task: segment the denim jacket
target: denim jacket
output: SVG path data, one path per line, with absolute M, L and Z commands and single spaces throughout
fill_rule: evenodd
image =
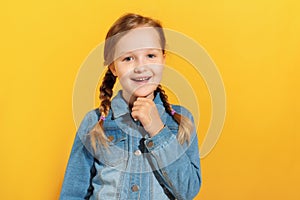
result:
M 70 156 L 65 175 L 60 196 L 60 200 L 79 200 L 86 199 L 97 200 L 101 199 L 108 200 L 163 200 L 167 199 L 188 200 L 193 199 L 199 191 L 201 184 L 201 175 L 198 143 L 195 128 L 191 135 L 191 142 L 180 145 L 176 137 L 178 130 L 178 125 L 170 115 L 165 110 L 159 95 L 156 95 L 154 101 L 165 127 L 155 136 L 149 137 L 139 121 L 134 121 L 131 117 L 129 109 L 127 104 L 123 98 L 120 91 L 113 99 L 111 103 L 111 109 L 103 124 L 104 130 L 109 142 L 107 148 L 99 144 L 96 152 L 92 150 L 90 142 L 89 132 L 99 120 L 100 115 L 98 109 L 88 112 L 81 123 L 76 135 Z M 173 105 L 172 107 L 176 112 L 189 118 L 193 123 L 193 118 L 189 111 L 182 107 Z

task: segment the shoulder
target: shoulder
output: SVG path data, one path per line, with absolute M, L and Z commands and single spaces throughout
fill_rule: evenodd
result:
M 97 108 L 93 109 L 87 112 L 84 117 L 83 121 L 86 121 L 90 123 L 93 123 L 98 121 L 100 116 L 99 110 L 100 109 Z
M 182 106 L 178 105 L 172 105 L 172 109 L 174 109 L 178 114 L 183 115 L 189 118 L 189 119 L 193 119 L 193 117 L 190 111 L 186 108 Z
M 84 129 L 91 130 L 99 120 L 100 118 L 100 113 L 98 108 L 95 108 L 95 109 L 88 111 L 85 115 L 82 121 L 80 126 L 83 126 Z M 116 125 L 114 121 L 113 119 L 112 121 L 112 110 L 110 109 L 105 121 L 103 125 L 105 127 L 103 128 L 111 127 L 115 127 Z
M 194 122 L 194 120 L 192 115 L 190 111 L 186 108 L 182 106 L 178 105 L 171 105 L 173 110 L 177 111 L 175 112 L 177 113 L 188 118 L 193 124 Z M 172 127 L 175 128 L 177 127 L 178 129 L 178 124 L 172 116 L 168 114 L 168 116 L 166 122 L 167 125 L 172 128 Z
M 94 109 L 93 109 L 87 112 L 84 116 L 82 120 L 78 129 L 79 133 L 83 134 L 87 132 L 92 129 L 97 122 L 98 122 L 99 118 L 99 112 L 98 108 Z

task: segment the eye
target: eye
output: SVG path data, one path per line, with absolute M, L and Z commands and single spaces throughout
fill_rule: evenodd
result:
M 156 55 L 154 54 L 149 54 L 147 55 L 149 59 L 150 57 L 151 59 L 156 57 Z
M 125 57 L 122 61 L 124 62 L 128 62 L 134 59 L 133 58 L 132 56 L 127 56 L 129 57 Z

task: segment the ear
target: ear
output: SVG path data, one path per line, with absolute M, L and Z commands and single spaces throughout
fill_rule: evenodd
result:
M 113 63 L 108 66 L 111 71 L 113 74 L 113 75 L 117 77 L 117 75 L 114 63 Z

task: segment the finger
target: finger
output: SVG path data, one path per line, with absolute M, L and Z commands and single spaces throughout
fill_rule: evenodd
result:
M 144 96 L 139 96 L 142 98 L 144 98 L 152 100 L 154 95 L 153 96 L 153 92 L 149 93 L 148 95 Z
M 143 97 L 139 97 L 135 100 L 137 101 L 148 102 L 153 102 L 153 100 L 148 98 Z
M 146 103 L 144 102 L 139 101 L 135 101 L 133 104 L 132 109 L 135 108 L 145 107 L 146 105 Z
M 133 107 L 149 107 L 150 104 L 147 102 L 136 101 L 133 105 Z
M 141 101 L 137 101 L 137 100 L 133 103 L 133 107 L 136 106 L 142 105 L 142 102 Z
M 152 118 L 148 115 L 139 111 L 137 111 L 139 112 L 135 111 L 131 113 L 131 115 L 134 120 L 134 121 L 138 121 L 137 120 L 141 122 L 143 125 L 144 126 L 151 124 L 152 120 Z
M 132 108 L 131 111 L 134 112 L 135 112 L 140 115 L 143 114 L 150 112 L 149 111 L 148 107 L 142 106 L 136 106 Z
M 135 121 L 141 120 L 139 119 L 141 118 L 138 111 L 133 111 L 131 114 L 131 115 L 134 120 Z
M 133 105 L 134 106 L 149 106 L 154 105 L 154 102 L 145 100 L 138 100 L 134 102 Z
M 141 108 L 141 106 L 133 106 L 131 110 L 132 111 L 139 111 Z

